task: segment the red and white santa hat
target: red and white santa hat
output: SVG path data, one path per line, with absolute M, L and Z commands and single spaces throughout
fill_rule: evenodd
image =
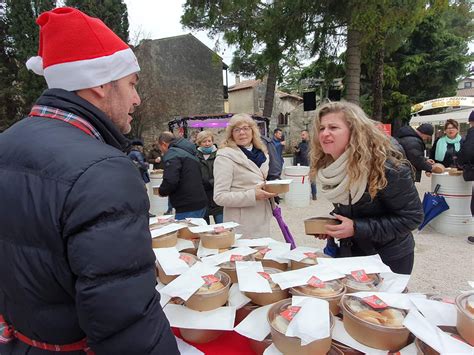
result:
M 136 57 L 128 45 L 123 41 L 99 19 L 91 17 L 76 9 L 67 7 L 62 7 L 41 14 L 36 22 L 40 27 L 40 35 L 38 56 L 30 58 L 26 64 L 27 68 L 39 75 L 43 75 L 49 88 L 59 88 L 72 91 L 99 86 L 124 77 L 140 70 Z

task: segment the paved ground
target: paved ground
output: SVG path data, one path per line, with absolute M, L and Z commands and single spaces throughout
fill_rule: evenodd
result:
M 415 236 L 416 244 L 414 270 L 408 287 L 411 292 L 431 293 L 446 296 L 454 297 L 462 290 L 470 290 L 467 281 L 474 281 L 474 245 L 468 244 L 465 237 L 454 237 L 436 233 L 429 225 Z M 303 220 L 309 217 L 326 213 L 332 209 L 329 202 L 321 198 L 316 201 L 311 201 L 310 206 L 305 208 L 290 208 L 284 201 L 281 205 L 284 218 L 296 240 L 297 245 L 303 245 L 324 248 L 325 242 L 304 234 Z M 416 183 L 421 199 L 425 192 L 430 190 L 430 179 L 423 176 L 421 183 Z M 277 222 L 272 222 L 272 237 L 283 241 Z

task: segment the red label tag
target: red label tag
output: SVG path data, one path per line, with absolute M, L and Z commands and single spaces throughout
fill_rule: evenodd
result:
M 270 280 L 271 278 L 270 274 L 269 274 L 265 272 L 258 272 L 258 274 L 267 280 Z
M 244 257 L 241 255 L 231 255 L 230 260 L 231 261 L 242 261 Z
M 375 295 L 371 295 L 373 296 L 370 296 L 362 298 L 362 300 L 370 306 L 375 309 L 383 309 L 388 307 L 388 306 L 385 302 Z
M 280 313 L 280 315 L 289 321 L 291 321 L 301 308 L 302 307 L 296 306 L 290 306 L 284 311 Z
M 313 287 L 318 288 L 323 288 L 325 287 L 325 283 L 321 280 L 315 276 L 313 276 L 308 280 L 307 284 Z
M 356 281 L 362 282 L 366 282 L 370 281 L 370 279 L 367 275 L 364 270 L 355 270 L 357 271 L 352 271 L 351 274 Z
M 263 256 L 268 252 L 272 250 L 269 248 L 261 248 L 263 249 L 259 249 L 259 251 Z
M 193 258 L 191 256 L 187 255 L 180 255 L 179 258 L 184 261 L 188 264 L 190 264 L 192 262 Z
M 225 228 L 221 226 L 217 226 L 219 227 L 214 227 L 214 232 L 217 233 L 221 233 L 225 231 Z
M 302 253 L 307 257 L 312 259 L 316 259 L 317 255 L 316 253 L 312 252 L 304 252 L 306 253 Z
M 206 285 L 210 285 L 212 284 L 221 281 L 214 275 L 206 275 L 201 277 L 204 279 Z

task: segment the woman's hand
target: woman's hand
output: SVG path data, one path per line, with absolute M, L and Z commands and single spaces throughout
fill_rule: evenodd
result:
M 262 200 L 269 199 L 276 196 L 278 195 L 275 193 L 270 193 L 262 189 L 262 186 L 264 185 L 258 185 L 255 190 L 255 194 L 256 200 Z
M 341 224 L 335 225 L 326 225 L 327 235 L 334 238 L 341 239 L 351 237 L 353 237 L 354 233 L 354 225 L 353 220 L 338 214 L 334 214 L 334 217 L 340 221 L 341 221 Z

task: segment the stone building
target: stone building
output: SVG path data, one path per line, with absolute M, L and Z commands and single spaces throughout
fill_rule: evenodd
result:
M 222 58 L 191 34 L 153 40 L 143 40 L 134 50 L 141 68 L 138 90 L 142 99 L 142 103 L 134 115 L 134 128 L 133 135 L 143 137 L 148 146 L 163 130 L 167 130 L 167 123 L 176 117 L 201 114 L 219 114 L 224 112 L 224 102 L 226 91 L 223 81 L 223 70 L 227 71 L 227 65 L 223 63 Z

